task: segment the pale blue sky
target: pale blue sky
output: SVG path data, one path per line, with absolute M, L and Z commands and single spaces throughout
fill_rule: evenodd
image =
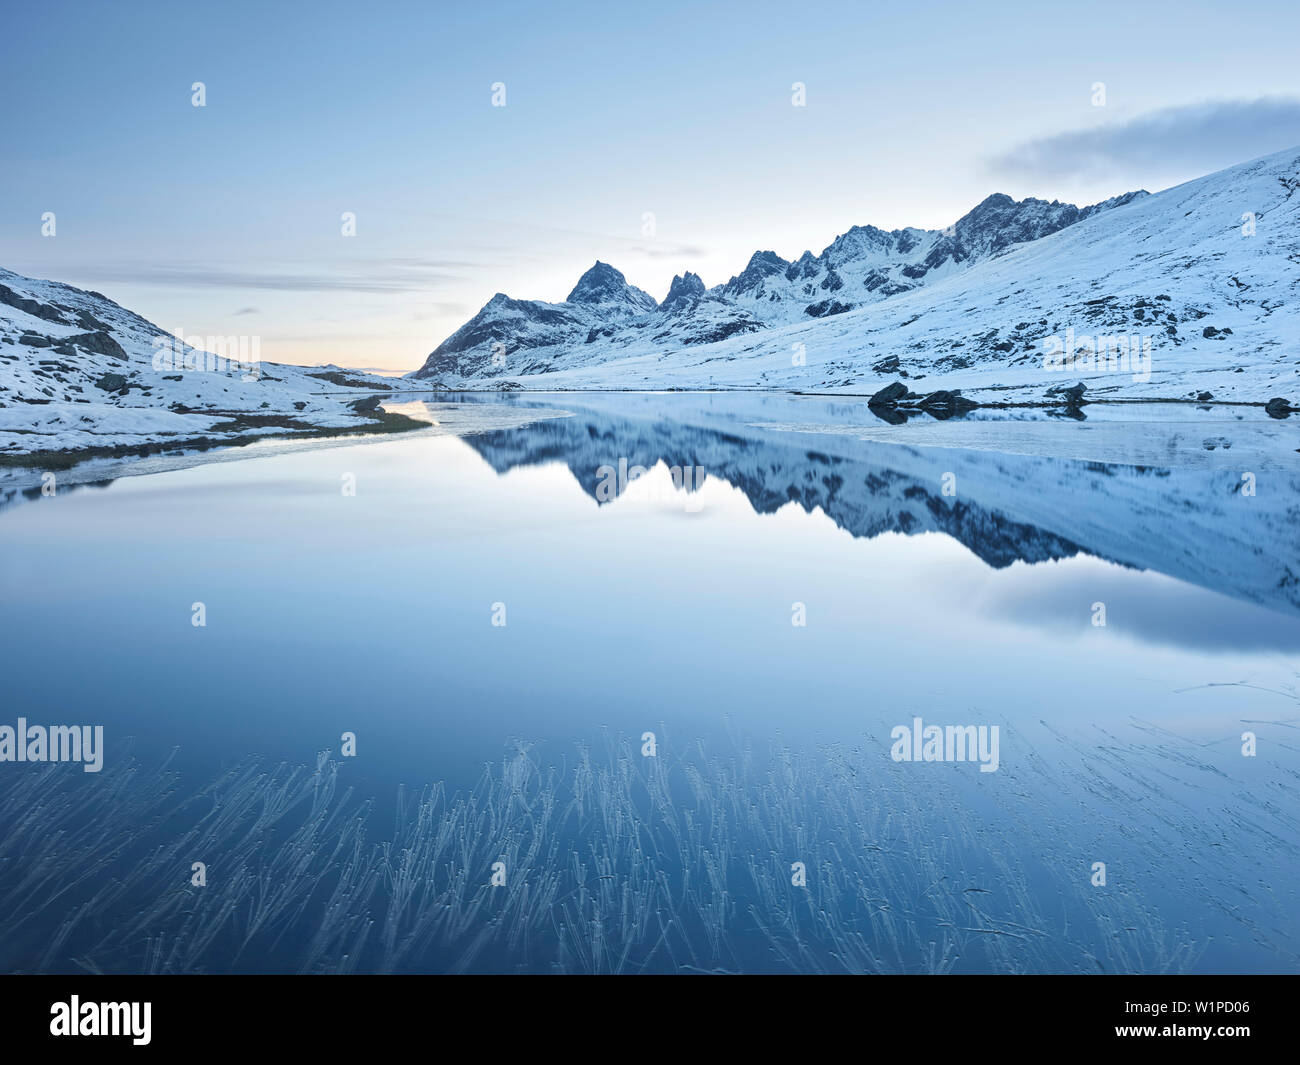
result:
M 1295 76 L 1300 6 L 1293 3 L 887 4 L 835 3 L 475 5 L 426 3 L 197 5 L 51 2 L 8 7 L 1 44 L 0 266 L 98 289 L 171 331 L 261 335 L 263 359 L 409 369 L 498 290 L 520 298 L 563 299 L 579 274 L 599 257 L 661 299 L 673 274 L 691 268 L 711 286 L 743 268 L 752 250 L 818 251 L 852 224 L 945 226 L 992 191 L 1090 202 L 1134 187 L 1160 188 L 1300 141 L 1300 87 Z M 357 236 L 340 236 L 341 212 L 356 212 Z M 43 211 L 57 213 L 57 237 L 40 236 Z M 191 107 L 192 82 L 206 83 L 207 107 Z M 491 106 L 492 83 L 505 82 L 507 107 Z M 792 83 L 806 84 L 806 107 L 791 106 Z M 1106 83 L 1106 106 L 1093 106 L 1093 83 Z M 654 237 L 642 236 L 644 213 L 655 214 Z

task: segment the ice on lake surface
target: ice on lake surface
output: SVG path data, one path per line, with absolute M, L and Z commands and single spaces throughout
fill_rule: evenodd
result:
M 7 971 L 1191 972 L 1299 971 L 1300 459 L 1295 422 L 1231 408 L 1087 409 L 1084 421 L 1013 415 L 886 425 L 857 400 L 749 395 L 554 395 L 411 398 L 403 408 L 437 424 L 411 436 L 257 447 L 83 467 L 60 475 L 54 498 L 40 496 L 40 471 L 6 471 L 0 486 L 0 613 L 9 695 L 0 723 L 103 724 L 109 753 L 98 775 L 74 765 L 0 764 L 0 967 Z M 924 724 L 999 729 L 997 771 L 969 761 L 894 761 L 895 728 Z

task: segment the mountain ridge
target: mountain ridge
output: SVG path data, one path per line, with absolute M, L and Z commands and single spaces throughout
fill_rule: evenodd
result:
M 702 301 L 713 300 L 715 315 L 730 315 L 732 326 L 711 320 L 701 334 L 682 336 L 682 343 L 708 343 L 741 332 L 751 332 L 799 312 L 817 318 L 915 289 L 930 275 L 946 266 L 978 262 L 1013 245 L 1042 237 L 1083 219 L 1150 195 L 1141 189 L 1085 207 L 1028 197 L 1018 202 L 1004 193 L 992 193 L 946 230 L 927 230 L 914 227 L 886 231 L 870 225 L 853 225 L 815 256 L 809 249 L 791 261 L 770 250 L 755 250 L 741 272 L 710 289 L 691 271 L 675 276 L 662 304 L 628 282 L 619 270 L 599 260 L 581 276 L 563 303 L 518 299 L 497 292 L 472 319 L 436 347 L 423 367 L 409 375 L 415 380 L 468 368 L 473 372 L 503 368 L 502 361 L 516 351 L 576 341 L 586 328 L 586 344 L 611 335 L 630 318 L 655 312 L 680 317 L 694 311 Z M 826 298 L 861 281 L 856 303 Z
M 1063 386 L 1083 383 L 1090 398 L 1264 401 L 1282 397 L 1294 408 L 1300 387 L 1295 337 L 1300 334 L 1300 151 L 1299 147 L 1249 161 L 1157 193 L 1131 192 L 1085 207 L 993 193 L 946 230 L 850 228 L 818 255 L 806 252 L 792 261 L 766 250 L 753 253 L 743 271 L 711 289 L 679 274 L 656 311 L 614 318 L 591 306 L 516 301 L 517 315 L 499 317 L 488 307 L 441 344 L 406 379 L 449 389 L 772 389 L 872 395 L 891 383 L 926 381 L 985 403 L 1042 403 Z M 1107 344 L 1130 343 L 1144 363 L 1106 361 Z M 1078 344 L 1068 359 L 1049 362 L 1050 345 Z

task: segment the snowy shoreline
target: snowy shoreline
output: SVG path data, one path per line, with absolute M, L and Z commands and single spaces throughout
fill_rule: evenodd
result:
M 972 411 L 1040 411 L 1049 416 L 1085 419 L 1088 408 L 1142 408 L 1154 404 L 1210 410 L 1216 408 L 1259 408 L 1278 420 L 1288 418 L 1297 408 L 1270 407 L 1268 401 L 1236 399 L 1196 399 L 1172 396 L 1113 397 L 1086 394 L 1078 404 L 1058 397 L 1047 399 L 973 399 L 969 408 L 950 414 L 911 403 L 878 405 L 870 401 L 879 393 L 748 388 L 684 389 L 549 388 L 545 389 L 397 389 L 359 396 L 354 392 L 326 394 L 347 399 L 350 411 L 372 399 L 380 402 L 344 424 L 312 423 L 283 411 L 261 410 L 247 415 L 229 411 L 231 428 L 225 432 L 133 438 L 111 442 L 0 451 L 0 468 L 27 470 L 66 470 L 97 460 L 126 460 L 165 456 L 176 457 L 244 448 L 257 443 L 300 443 L 307 445 L 401 435 L 430 428 L 431 423 L 401 411 L 384 409 L 383 400 L 392 406 L 422 399 L 454 404 L 457 394 L 495 399 L 567 396 L 580 400 L 583 396 L 759 396 L 851 401 L 884 424 L 914 418 L 961 423 Z M 1145 418 L 1133 418 L 1134 427 L 1144 424 Z M 1005 391 L 992 388 L 978 391 Z

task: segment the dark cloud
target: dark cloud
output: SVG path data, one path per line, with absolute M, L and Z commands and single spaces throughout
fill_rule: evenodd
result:
M 261 313 L 259 309 L 255 307 L 244 307 L 234 312 L 234 316 L 256 315 Z
M 990 167 L 998 175 L 1038 180 L 1079 179 L 1118 179 L 1139 183 L 1206 173 L 1300 144 L 1300 100 L 1288 98 L 1262 98 L 1243 101 L 1213 101 L 1161 110 L 1128 121 L 1059 134 L 1026 142 L 990 160 Z

